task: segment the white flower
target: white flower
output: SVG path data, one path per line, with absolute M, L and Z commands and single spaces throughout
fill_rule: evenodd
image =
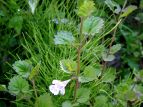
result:
M 28 3 L 30 7 L 32 14 L 34 14 L 38 1 L 39 0 L 29 0 Z
M 54 80 L 52 81 L 52 85 L 49 86 L 49 90 L 55 95 L 61 94 L 62 95 L 66 94 L 65 93 L 65 89 L 66 85 L 70 82 L 71 79 L 63 81 L 58 80 Z

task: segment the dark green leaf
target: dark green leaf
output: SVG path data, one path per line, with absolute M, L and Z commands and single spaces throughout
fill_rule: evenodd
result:
M 21 60 L 16 61 L 13 65 L 13 68 L 17 73 L 23 77 L 27 78 L 29 75 L 33 67 L 31 63 L 27 60 L 23 61 Z
M 10 78 L 9 87 L 8 85 L 9 92 L 16 95 L 23 94 L 28 94 L 30 92 L 29 89 L 29 85 L 27 81 L 20 76 L 14 76 L 11 80 Z
M 23 18 L 22 16 L 15 16 L 11 18 L 9 22 L 9 26 L 10 28 L 14 28 L 18 34 L 19 33 L 20 33 L 22 28 Z
M 40 94 L 40 98 L 39 96 L 37 100 L 36 99 L 35 107 L 54 107 L 51 96 L 49 94 L 45 93 L 41 95 Z
M 86 88 L 79 88 L 77 92 L 77 102 L 81 103 L 85 103 L 89 100 L 90 94 L 90 92 L 91 94 L 90 89 Z
M 103 74 L 102 81 L 105 82 L 113 82 L 116 76 L 116 69 L 112 68 L 108 68 L 104 75 Z

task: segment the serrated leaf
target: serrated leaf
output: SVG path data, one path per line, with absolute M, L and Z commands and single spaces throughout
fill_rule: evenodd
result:
M 32 80 L 39 72 L 39 70 L 41 63 L 40 61 L 32 70 L 29 76 L 29 80 Z
M 6 91 L 7 89 L 6 90 L 6 85 L 4 85 L 0 84 L 0 91 Z
M 13 65 L 12 65 L 14 70 L 20 75 L 23 77 L 27 78 L 29 75 L 33 67 L 31 63 L 27 60 L 22 60 L 24 61 L 21 60 L 16 61 Z
M 35 103 L 35 107 L 54 107 L 51 96 L 49 94 L 45 93 L 41 95 L 40 94 L 40 98 L 39 96 Z
M 123 10 L 123 15 L 122 13 L 120 17 L 123 18 L 121 17 L 126 17 L 130 14 L 135 10 L 137 9 L 137 6 L 131 5 L 127 7 Z
M 20 32 L 22 28 L 23 18 L 22 16 L 15 16 L 11 18 L 9 22 L 9 26 L 10 28 L 14 28 L 15 29 L 17 33 L 21 33 Z
M 17 95 L 24 94 L 28 94 L 29 92 L 29 85 L 27 81 L 20 76 L 15 76 L 11 79 L 10 80 L 8 87 L 10 93 Z
M 62 103 L 62 107 L 73 107 L 71 102 L 70 101 L 66 101 Z
M 110 54 L 115 54 L 117 52 L 121 49 L 121 44 L 115 44 L 117 45 L 113 45 L 110 50 Z
M 113 61 L 115 58 L 115 56 L 111 54 L 107 54 L 105 51 L 103 54 L 102 52 L 102 57 L 104 61 Z
M 75 39 L 72 34 L 71 32 L 65 31 L 59 31 L 61 32 L 57 32 L 57 34 L 55 36 L 54 41 L 56 45 L 65 44 L 72 44 L 75 40 Z
M 116 76 L 116 70 L 113 68 L 108 68 L 106 72 L 105 73 L 102 78 L 102 82 L 113 82 Z
M 67 73 L 71 73 L 76 71 L 77 65 L 76 61 L 74 61 L 71 59 L 64 59 L 60 61 L 60 67 L 63 71 Z
M 81 103 L 85 103 L 89 100 L 91 91 L 89 90 L 91 89 L 85 88 L 79 88 L 77 91 L 77 102 Z
M 90 35 L 94 36 L 96 33 L 100 33 L 104 25 L 104 22 L 102 18 L 98 17 L 91 16 L 91 17 L 86 18 L 83 23 L 83 34 L 86 35 Z
M 81 76 L 78 78 L 81 83 L 89 82 L 94 80 L 98 78 L 100 76 L 101 72 L 101 70 L 93 67 L 92 66 L 89 66 L 85 67 L 85 68 L 83 72 L 83 76 Z
M 110 9 L 110 11 L 111 9 L 114 13 L 119 14 L 119 13 L 121 10 L 121 9 L 120 5 L 115 2 L 116 1 L 110 0 L 106 0 L 105 3 Z
M 78 7 L 78 13 L 77 14 L 81 17 L 85 17 L 89 16 L 93 13 L 95 9 L 94 5 L 95 5 L 93 1 L 91 0 L 85 0 L 81 1 L 81 0 L 78 2 L 79 9 Z

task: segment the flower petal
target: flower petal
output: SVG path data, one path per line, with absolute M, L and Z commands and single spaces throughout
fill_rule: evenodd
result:
M 57 85 L 55 84 L 61 84 L 61 81 L 59 80 L 53 80 L 52 83 L 53 84 Z
M 63 95 L 65 94 L 65 88 L 64 88 L 60 90 L 60 94 Z
M 49 89 L 54 95 L 58 95 L 60 90 L 58 89 L 56 85 L 51 85 L 50 84 Z
M 69 80 L 63 81 L 62 83 L 65 87 L 71 80 L 70 78 Z

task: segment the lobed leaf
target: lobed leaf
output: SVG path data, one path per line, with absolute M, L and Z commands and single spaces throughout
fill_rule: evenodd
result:
M 96 33 L 100 33 L 104 25 L 104 22 L 102 18 L 98 17 L 91 16 L 91 17 L 86 18 L 83 23 L 83 34 L 86 35 L 90 35 L 94 36 Z
M 82 1 L 80 0 L 78 4 L 79 4 L 79 8 L 77 14 L 81 17 L 85 17 L 89 16 L 93 13 L 95 9 L 94 5 L 95 5 L 93 1 L 91 0 L 84 0 Z
M 20 75 L 23 77 L 27 78 L 30 74 L 31 70 L 33 67 L 31 63 L 27 60 L 22 60 L 24 61 L 21 60 L 17 60 L 19 61 L 14 61 L 16 62 L 12 65 L 14 70 Z
M 72 34 L 71 32 L 65 31 L 59 31 L 61 32 L 57 32 L 57 34 L 55 36 L 54 41 L 56 45 L 65 44 L 72 44 L 75 40 L 75 39 Z
M 8 87 L 10 93 L 13 94 L 17 95 L 24 94 L 28 94 L 29 92 L 29 85 L 27 81 L 20 76 L 15 76 L 11 79 L 10 80 Z

